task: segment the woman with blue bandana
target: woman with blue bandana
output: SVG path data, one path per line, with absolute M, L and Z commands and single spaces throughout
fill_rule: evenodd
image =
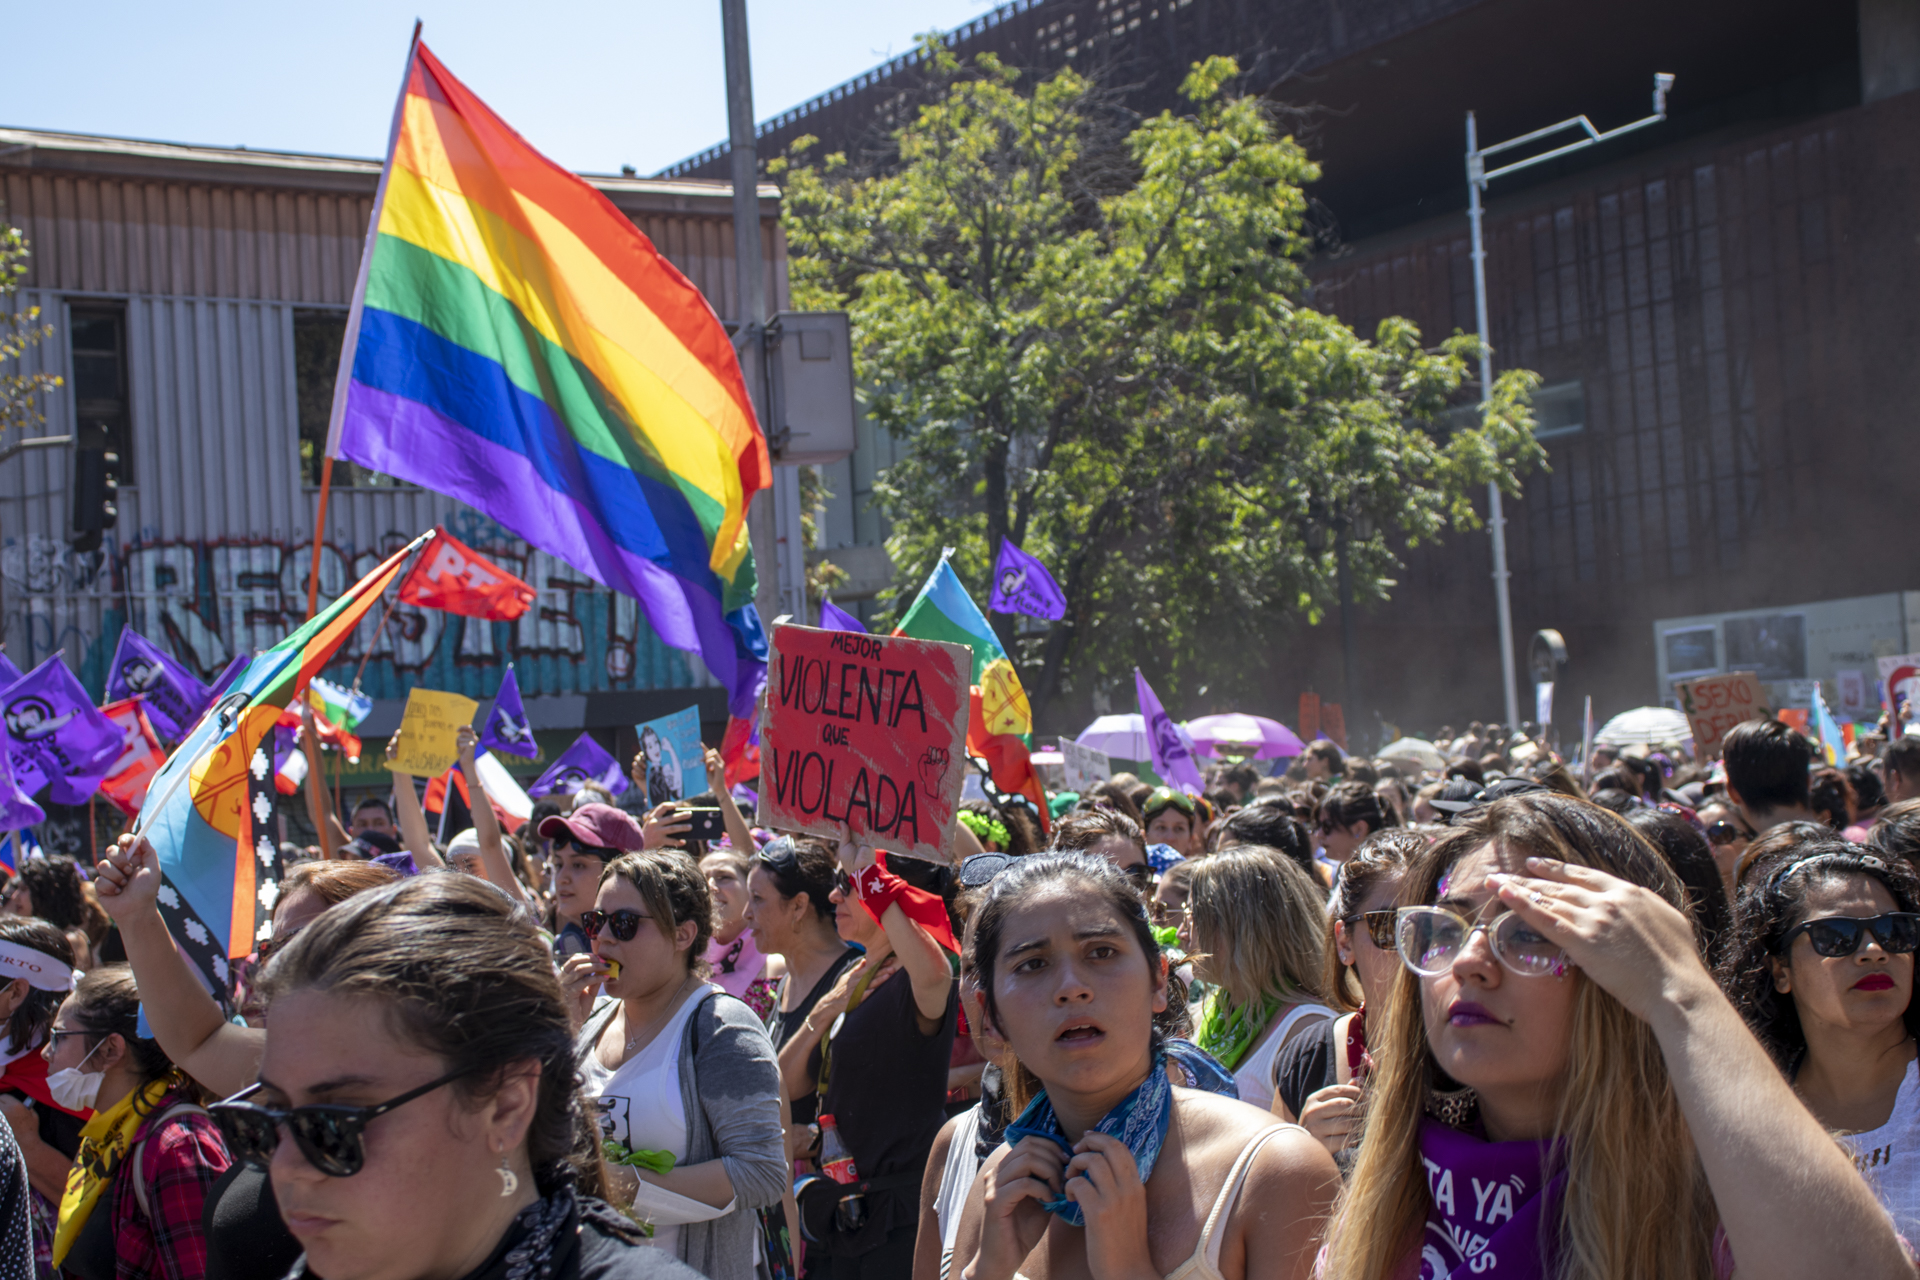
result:
M 1304 1130 L 1227 1097 L 1172 1086 L 1164 1069 L 1165 1048 L 1153 1024 L 1167 1002 L 1167 972 L 1140 897 L 1107 859 L 1080 854 L 1048 854 L 1021 859 L 996 878 L 976 914 L 965 964 L 981 992 L 987 1020 L 1014 1055 L 1008 1083 L 1013 1105 L 1021 1108 L 1001 1147 L 987 1160 L 963 1213 L 949 1274 L 975 1280 L 1150 1276 L 1176 1280 L 1241 1280 L 1307 1276 L 1340 1181 L 1332 1159 Z

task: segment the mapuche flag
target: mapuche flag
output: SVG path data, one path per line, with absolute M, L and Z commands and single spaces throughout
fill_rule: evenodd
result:
M 986 761 L 993 785 L 1003 792 L 1025 796 L 1033 802 L 1042 831 L 1049 830 L 1047 797 L 1030 758 L 1031 708 L 1019 678 L 984 614 L 971 599 L 944 555 L 893 634 L 968 645 L 972 653 L 972 693 L 967 735 L 967 752 Z
M 163 880 L 158 903 L 176 942 L 218 989 L 227 983 L 230 959 L 249 955 L 273 894 L 260 892 L 277 864 L 277 846 L 264 826 L 272 811 L 271 734 L 283 713 L 354 632 L 366 613 L 395 582 L 410 555 L 433 535 L 429 532 L 395 553 L 338 599 L 275 646 L 254 658 L 158 772 L 148 789 L 139 824 L 156 849 Z
M 769 484 L 769 455 L 730 341 L 706 299 L 603 194 L 539 154 L 417 42 L 411 56 L 349 316 L 326 452 L 468 503 L 531 544 L 637 601 L 664 642 L 698 654 L 728 691 L 731 714 L 748 717 L 765 682 L 766 638 L 753 603 L 755 576 L 746 523 L 748 502 Z

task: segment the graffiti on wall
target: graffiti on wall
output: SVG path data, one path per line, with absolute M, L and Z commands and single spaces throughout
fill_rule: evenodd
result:
M 9 538 L 0 547 L 7 653 L 24 668 L 59 648 L 90 687 L 93 667 L 103 667 L 122 626 L 130 625 L 210 680 L 235 656 L 276 644 L 304 619 L 313 546 L 264 540 L 193 542 L 142 539 L 120 548 L 84 554 L 50 538 Z M 530 549 L 489 521 L 470 516 L 454 534 L 536 588 L 536 606 L 512 623 L 472 619 L 397 604 L 397 587 L 387 593 L 392 610 L 374 609 L 343 648 L 329 674 L 351 678 L 365 663 L 361 686 L 374 697 L 402 697 L 409 686 L 424 685 L 490 698 L 506 663 L 514 661 L 521 689 L 529 696 L 619 689 L 688 687 L 711 682 L 698 660 L 662 644 L 630 597 L 614 593 L 544 552 Z M 369 549 L 322 545 L 319 577 L 322 602 L 334 598 L 409 539 L 396 532 Z

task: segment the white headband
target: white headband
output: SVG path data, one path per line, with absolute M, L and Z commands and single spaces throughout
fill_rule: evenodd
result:
M 24 978 L 34 989 L 57 992 L 71 991 L 79 973 L 49 954 L 10 941 L 0 940 L 0 983 Z

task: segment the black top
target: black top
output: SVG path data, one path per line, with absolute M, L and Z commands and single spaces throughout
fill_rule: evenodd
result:
M 902 969 L 867 992 L 859 1005 L 847 1013 L 833 1039 L 823 1111 L 832 1113 L 863 1180 L 906 1174 L 910 1185 L 868 1195 L 867 1226 L 851 1237 L 836 1231 L 824 1247 L 832 1255 L 857 1256 L 879 1246 L 892 1229 L 917 1227 L 920 1176 L 943 1121 L 948 1067 L 956 1029 L 957 983 L 950 983 L 945 1011 L 933 1034 L 921 1035 L 911 979 Z
M 833 962 L 800 1003 L 791 1010 L 783 1013 L 777 1000 L 767 1019 L 769 1035 L 777 1052 L 785 1046 L 819 1001 L 832 987 L 843 972 L 864 954 L 861 949 L 849 945 Z M 791 1101 L 790 1108 L 791 1123 L 797 1126 L 812 1123 L 817 1113 L 817 1096 L 810 1091 L 801 1097 Z M 822 1056 L 820 1048 L 816 1046 L 808 1059 L 808 1078 L 818 1082 Z
M 285 1275 L 301 1254 L 301 1248 L 281 1219 L 268 1172 L 248 1160 L 238 1159 L 225 1170 L 209 1190 L 203 1209 L 203 1227 L 207 1252 L 207 1280 L 276 1280 Z
M 1317 1024 L 1298 1033 L 1281 1048 L 1276 1059 L 1276 1095 L 1282 1099 L 1298 1121 L 1307 1098 L 1319 1090 L 1337 1083 L 1334 1031 L 1339 1019 L 1321 1019 Z

